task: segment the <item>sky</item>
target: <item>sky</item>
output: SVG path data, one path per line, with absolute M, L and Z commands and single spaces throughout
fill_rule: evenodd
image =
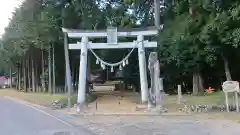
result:
M 3 33 L 4 35 L 4 28 L 7 27 L 10 20 L 8 20 L 12 17 L 12 13 L 15 9 L 15 8 L 19 6 L 23 0 L 4 0 L 4 2 L 1 2 L 0 7 L 0 38 Z

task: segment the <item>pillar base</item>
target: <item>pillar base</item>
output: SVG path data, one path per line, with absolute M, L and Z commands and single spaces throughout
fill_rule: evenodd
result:
M 76 108 L 76 112 L 79 113 L 83 112 L 87 109 L 87 105 L 85 104 L 77 104 Z
M 144 105 L 148 105 L 148 101 L 141 101 L 141 103 L 139 104 Z

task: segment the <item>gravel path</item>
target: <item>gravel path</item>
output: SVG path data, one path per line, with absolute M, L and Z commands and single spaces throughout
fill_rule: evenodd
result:
M 168 119 L 160 117 L 118 117 L 109 116 L 93 118 L 79 117 L 78 115 L 78 124 L 82 125 L 87 128 L 91 130 L 96 134 L 101 135 L 158 135 L 213 135 L 240 135 L 240 125 L 231 121 L 215 120 L 203 120 L 199 121 L 193 120 L 178 120 Z

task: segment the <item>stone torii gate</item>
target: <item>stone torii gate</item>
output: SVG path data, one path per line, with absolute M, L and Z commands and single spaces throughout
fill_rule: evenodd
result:
M 121 29 L 113 28 L 109 28 L 106 30 L 93 31 L 89 30 L 82 30 L 62 28 L 62 30 L 65 34 L 65 56 L 69 55 L 67 49 L 74 50 L 81 50 L 80 57 L 79 81 L 78 90 L 78 96 L 77 101 L 79 105 L 84 104 L 85 100 L 86 82 L 87 57 L 88 53 L 88 49 L 92 51 L 94 49 L 111 49 L 136 48 L 138 49 L 139 69 L 140 74 L 141 94 L 141 99 L 142 103 L 148 102 L 148 92 L 147 73 L 145 53 L 145 48 L 150 48 L 157 47 L 157 42 L 151 42 L 144 40 L 144 36 L 152 36 L 157 35 L 158 31 L 157 27 L 148 27 L 150 28 Z M 69 95 L 70 96 L 71 84 L 70 85 L 71 79 L 69 64 L 69 58 L 65 57 L 66 67 L 66 71 L 68 87 Z M 137 41 L 129 42 L 118 42 L 118 37 L 137 37 Z M 93 43 L 88 40 L 94 38 L 107 38 L 108 43 Z M 81 38 L 81 42 L 73 43 L 68 44 L 67 40 L 67 36 L 70 38 Z M 70 97 L 68 101 L 70 102 Z

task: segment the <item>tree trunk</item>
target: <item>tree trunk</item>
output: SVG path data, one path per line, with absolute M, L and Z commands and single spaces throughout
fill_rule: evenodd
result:
M 90 72 L 88 67 L 86 73 L 87 74 L 86 77 L 86 93 L 90 92 L 89 91 L 89 86 L 90 76 Z M 89 64 L 88 63 L 88 65 L 89 65 Z
M 54 45 L 52 45 L 52 62 L 53 66 L 52 64 L 53 76 L 53 94 L 55 94 L 56 90 L 55 91 L 56 87 L 55 74 L 55 53 L 54 55 L 55 52 Z
M 43 48 L 42 51 L 42 59 L 41 57 L 42 61 L 41 63 L 42 65 L 42 73 L 41 80 L 42 88 L 43 92 L 46 92 L 46 88 L 45 79 L 45 72 L 44 65 L 45 65 L 44 61 L 44 57 Z
M 30 91 L 31 87 L 31 78 L 30 80 L 31 76 L 30 65 L 31 62 L 29 57 L 27 64 L 28 76 L 28 87 Z
M 227 81 L 232 81 L 232 79 L 229 67 L 228 59 L 222 54 L 222 58 L 224 63 L 224 68 Z
M 51 69 L 52 71 L 51 64 L 51 48 L 49 48 L 48 61 L 48 70 L 49 68 L 48 75 L 49 75 L 48 80 L 48 90 L 49 94 L 52 94 L 52 74 Z
M 36 89 L 35 84 L 35 77 L 34 64 L 34 60 L 32 58 L 31 63 L 32 77 L 32 88 L 33 92 L 36 92 L 36 90 L 35 87 Z
M 90 92 L 89 91 L 89 84 L 91 83 L 89 83 L 91 80 L 91 60 L 90 55 L 88 55 L 88 59 L 87 68 L 86 75 L 87 73 L 86 77 L 87 81 L 86 79 L 86 93 Z
M 67 93 L 67 80 L 65 75 L 65 81 L 64 92 Z
M 73 61 L 73 65 L 72 63 L 73 69 L 73 91 L 75 91 L 77 89 L 75 83 L 76 85 L 77 80 L 76 82 L 77 76 L 77 65 L 74 59 Z
M 39 76 L 38 72 L 39 74 L 38 69 L 38 65 L 39 67 L 38 63 L 39 62 L 35 63 L 35 68 L 33 69 L 35 69 L 34 73 L 35 77 L 35 86 L 36 92 L 40 92 L 38 86 L 39 78 Z
M 196 95 L 198 94 L 198 84 L 199 80 L 198 82 L 198 77 L 196 72 L 193 72 L 193 93 L 191 94 Z
M 19 90 L 18 86 L 19 82 L 19 67 L 17 65 L 17 78 L 16 82 L 17 80 L 16 85 L 16 89 Z
M 200 94 L 203 94 L 204 92 L 203 79 L 200 71 L 194 71 L 193 74 L 193 95 L 197 95 L 200 91 Z
M 155 21 L 155 25 L 159 30 L 160 28 L 160 0 L 154 0 L 154 7 Z
M 201 72 L 198 72 L 198 83 L 200 84 L 198 84 L 200 95 L 203 95 L 204 93 L 203 79 L 202 74 L 201 76 Z
M 68 40 L 67 33 L 64 33 L 64 45 L 65 61 L 65 66 L 66 72 L 65 72 L 66 74 L 65 78 L 66 78 L 67 85 L 68 95 L 68 107 L 70 110 L 71 105 L 71 101 L 70 99 L 72 91 L 72 87 L 71 72 L 69 59 L 68 46 Z
M 26 59 L 23 63 L 23 75 L 24 83 L 23 81 L 24 85 L 23 83 L 24 88 L 23 86 L 25 93 L 27 89 L 27 87 L 26 83 L 27 85 L 26 80 L 27 82 L 26 78 L 27 74 L 26 76 Z
M 70 70 L 71 74 L 72 86 L 72 92 L 76 91 L 75 90 L 74 87 L 75 87 L 74 83 L 75 85 L 74 80 L 74 76 L 76 72 L 74 74 L 74 70 L 75 60 L 73 55 L 75 54 L 69 56 L 70 62 Z
M 18 90 L 21 90 L 21 64 L 19 64 L 18 73 L 18 85 L 17 83 L 18 87 Z
M 9 81 L 10 85 L 9 87 L 12 88 L 12 68 L 10 66 L 9 76 L 10 74 L 10 83 Z

